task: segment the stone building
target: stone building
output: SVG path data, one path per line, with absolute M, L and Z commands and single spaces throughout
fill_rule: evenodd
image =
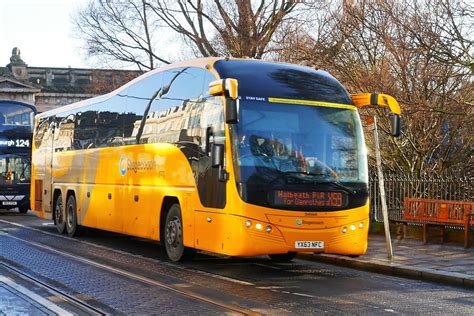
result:
M 19 49 L 15 47 L 12 51 L 10 62 L 6 67 L 0 67 L 0 100 L 12 100 L 35 105 L 38 113 L 53 109 L 61 106 L 107 93 L 131 80 L 141 74 L 139 71 L 72 68 L 38 67 L 30 67 L 22 60 Z

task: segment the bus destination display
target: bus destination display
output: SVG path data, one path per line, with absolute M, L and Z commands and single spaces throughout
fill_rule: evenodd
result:
M 331 191 L 289 191 L 280 190 L 274 191 L 273 198 L 273 204 L 276 206 L 307 206 L 330 207 L 343 207 L 345 204 L 345 195 L 343 192 Z
M 25 148 L 30 147 L 30 140 L 28 139 L 0 139 L 0 147 L 10 147 Z

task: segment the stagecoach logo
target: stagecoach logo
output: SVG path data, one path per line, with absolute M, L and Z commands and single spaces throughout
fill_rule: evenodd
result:
M 298 218 L 298 219 L 295 220 L 295 224 L 298 226 L 301 226 L 303 224 L 303 220 Z
M 119 162 L 119 166 L 120 172 L 122 176 L 126 176 L 125 175 L 127 171 L 128 165 L 127 160 L 128 160 L 126 156 L 124 155 L 122 155 Z
M 136 173 L 140 171 L 151 171 L 156 169 L 156 162 L 153 160 L 142 160 L 136 161 L 129 159 L 126 155 L 122 155 L 119 161 L 119 169 L 122 176 L 125 176 L 128 170 L 132 171 Z

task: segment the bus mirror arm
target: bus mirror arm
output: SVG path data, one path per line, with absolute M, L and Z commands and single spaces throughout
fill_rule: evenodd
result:
M 231 78 L 226 78 L 213 81 L 209 84 L 209 94 L 215 96 L 225 96 L 225 120 L 227 124 L 234 124 L 238 123 L 238 109 L 239 105 L 238 96 L 238 80 Z
M 392 113 L 390 115 L 391 131 L 391 135 L 395 137 L 399 136 L 401 132 L 400 125 L 400 118 L 401 112 L 399 104 L 397 100 L 391 96 L 386 94 L 364 93 L 359 93 L 350 95 L 355 106 L 359 108 L 369 106 L 376 106 L 385 107 L 389 108 Z

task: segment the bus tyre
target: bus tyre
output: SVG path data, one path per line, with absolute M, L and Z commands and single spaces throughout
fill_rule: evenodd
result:
M 167 256 L 172 261 L 176 262 L 191 259 L 195 252 L 194 250 L 186 248 L 183 243 L 183 230 L 182 217 L 180 208 L 179 204 L 173 204 L 170 208 L 166 216 L 164 228 L 164 243 Z
M 55 224 L 57 231 L 61 234 L 65 232 L 66 220 L 66 215 L 64 206 L 62 196 L 63 195 L 59 194 L 56 199 L 55 203 L 54 212 L 54 218 Z
M 281 254 L 273 254 L 269 255 L 272 261 L 279 262 L 289 262 L 293 260 L 297 254 L 296 252 L 287 252 L 289 253 Z
M 28 206 L 23 206 L 19 207 L 19 213 L 24 214 L 26 214 L 28 212 L 29 208 Z
M 76 200 L 74 196 L 75 195 L 70 195 L 67 200 L 66 209 L 66 228 L 68 236 L 73 237 L 79 235 L 80 231 L 80 227 L 77 222 L 77 213 Z

